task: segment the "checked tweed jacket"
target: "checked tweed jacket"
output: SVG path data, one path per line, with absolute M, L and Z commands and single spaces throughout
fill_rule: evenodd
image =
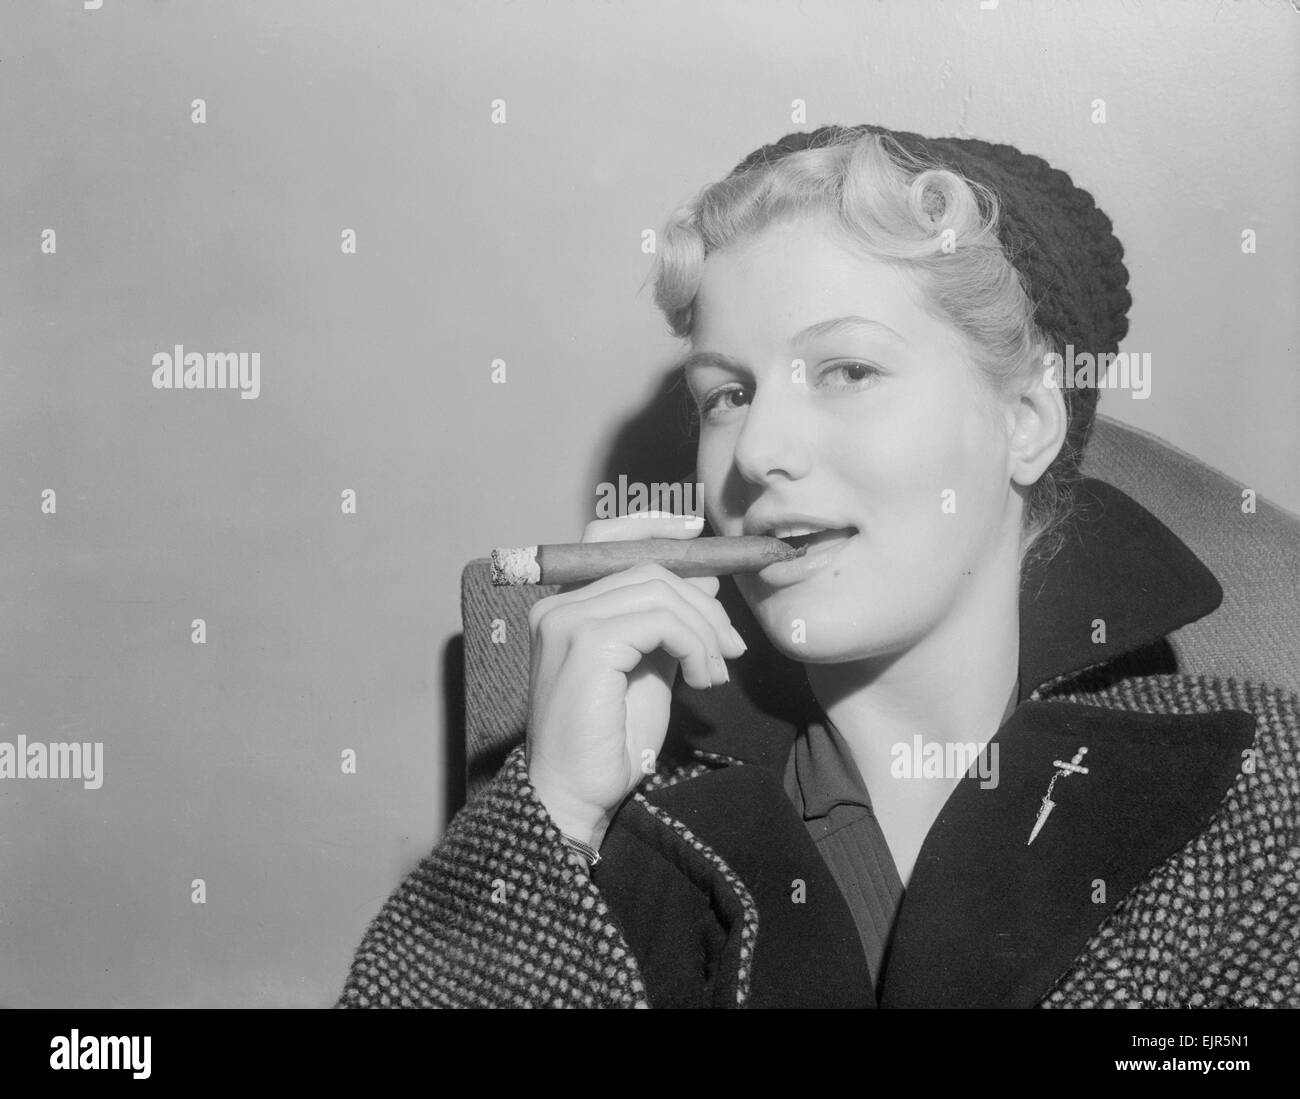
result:
M 800 668 L 763 646 L 761 630 L 740 605 L 728 608 L 750 647 L 730 685 L 701 693 L 678 684 L 672 721 L 658 769 L 618 811 L 593 871 L 568 850 L 529 783 L 521 746 L 514 749 L 493 781 L 458 814 L 433 852 L 398 886 L 364 934 L 337 1006 L 556 1007 L 890 1007 L 894 1006 L 1031 1007 L 1300 1006 L 1300 700 L 1266 685 L 1178 674 L 1164 636 L 1217 608 L 1223 594 L 1215 578 L 1169 530 L 1119 490 L 1089 480 L 1090 497 L 1071 543 L 1021 585 L 1021 698 L 994 738 L 1001 750 L 999 785 L 985 790 L 973 774 L 960 781 L 927 837 L 905 893 L 877 995 L 845 903 L 782 788 L 781 771 L 799 729 L 821 713 Z M 1089 772 L 1055 785 L 1053 812 L 1031 847 L 1026 842 L 1055 766 L 1087 745 Z M 1106 643 L 1094 642 L 1096 619 L 1106 621 Z

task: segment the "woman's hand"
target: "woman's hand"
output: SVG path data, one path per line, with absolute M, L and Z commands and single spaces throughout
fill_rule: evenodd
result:
M 680 666 L 687 683 L 701 690 L 728 680 L 724 657 L 737 658 L 746 648 L 717 599 L 718 577 L 681 578 L 659 565 L 648 563 L 542 599 L 530 609 L 531 659 L 527 751 L 529 773 L 534 789 L 561 831 L 598 848 L 615 810 L 653 767 L 667 730 L 673 682 Z M 702 520 L 656 512 L 590 522 L 581 541 L 589 542 L 658 537 L 693 538 L 701 532 Z

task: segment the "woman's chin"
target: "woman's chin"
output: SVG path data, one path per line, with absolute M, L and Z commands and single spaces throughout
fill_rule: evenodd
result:
M 873 639 L 860 636 L 842 621 L 820 625 L 816 619 L 807 620 L 796 618 L 782 621 L 778 624 L 759 616 L 765 635 L 774 649 L 786 658 L 803 663 L 822 664 L 841 663 L 865 659 L 878 655 L 888 647 L 881 642 L 873 644 Z

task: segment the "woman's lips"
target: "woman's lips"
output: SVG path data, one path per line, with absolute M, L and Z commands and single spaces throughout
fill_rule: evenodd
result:
M 856 527 L 847 527 L 826 530 L 808 535 L 786 537 L 781 540 L 795 546 L 807 546 L 806 553 L 798 558 L 769 565 L 754 575 L 767 586 L 781 587 L 798 582 L 811 573 L 822 568 L 854 537 L 859 533 Z

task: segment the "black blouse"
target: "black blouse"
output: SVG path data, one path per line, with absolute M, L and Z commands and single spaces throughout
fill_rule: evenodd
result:
M 878 993 L 888 941 L 905 890 L 853 755 L 835 725 L 828 720 L 807 722 L 792 747 L 784 775 L 785 790 L 837 883 L 853 917 L 875 988 Z

